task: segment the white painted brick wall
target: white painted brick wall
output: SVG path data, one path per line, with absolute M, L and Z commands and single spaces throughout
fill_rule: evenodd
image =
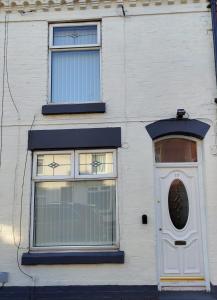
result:
M 198 118 L 212 125 L 216 118 L 216 106 L 213 101 L 216 94 L 210 13 L 199 11 L 201 6 L 195 5 L 196 12 L 192 12 L 192 5 L 188 13 L 175 13 L 174 8 L 161 7 L 149 10 L 154 14 L 141 15 L 144 8 L 132 8 L 133 12 L 140 15 L 121 17 L 119 9 L 105 10 L 92 10 L 65 12 L 31 13 L 24 16 L 14 13 L 10 14 L 8 54 L 8 66 L 11 89 L 20 112 L 20 121 L 17 117 L 7 91 L 5 100 L 3 138 L 3 158 L 0 173 L 0 199 L 1 203 L 0 216 L 0 271 L 10 272 L 9 285 L 31 285 L 31 281 L 18 270 L 16 260 L 16 248 L 13 243 L 12 226 L 14 221 L 14 232 L 16 241 L 19 241 L 19 220 L 21 187 L 27 143 L 27 133 L 35 114 L 36 118 L 34 129 L 76 128 L 117 126 L 122 126 L 123 148 L 118 150 L 118 195 L 121 250 L 125 250 L 126 262 L 122 265 L 82 265 L 22 267 L 25 272 L 34 276 L 37 285 L 130 284 L 157 284 L 156 257 L 154 177 L 152 142 L 145 129 L 145 125 L 156 120 L 175 116 L 177 108 L 185 108 L 192 118 Z M 47 102 L 48 78 L 48 21 L 69 21 L 102 18 L 102 79 L 103 99 L 106 103 L 107 113 L 100 115 L 81 115 L 45 117 L 41 115 L 41 106 Z M 211 155 L 210 146 L 216 143 L 213 125 L 204 141 L 204 171 L 210 276 L 213 284 L 217 284 L 217 224 L 216 220 L 217 212 L 217 183 L 216 156 Z M 29 152 L 23 202 L 22 239 L 20 255 L 27 250 L 30 218 L 31 168 L 31 156 Z M 2 81 L 3 50 L 0 46 L 0 83 Z M 141 216 L 145 212 L 148 216 L 148 225 L 141 225 Z M 0 44 L 3 44 L 4 25 L 0 22 Z M 14 189 L 14 183 L 16 164 L 17 166 L 17 175 Z

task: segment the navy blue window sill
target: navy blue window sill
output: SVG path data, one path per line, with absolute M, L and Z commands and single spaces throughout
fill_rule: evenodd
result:
M 49 104 L 42 106 L 42 114 L 45 115 L 67 114 L 72 114 L 91 113 L 105 113 L 105 103 L 101 102 L 96 102 L 98 103 L 93 103 L 73 104 Z
M 124 251 L 115 251 L 113 252 L 77 252 L 43 253 L 23 253 L 22 258 L 22 265 L 44 265 L 65 264 L 102 264 L 107 263 L 124 264 Z

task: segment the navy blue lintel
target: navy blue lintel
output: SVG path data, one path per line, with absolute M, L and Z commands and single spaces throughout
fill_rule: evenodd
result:
M 28 150 L 44 150 L 79 149 L 102 148 L 116 148 L 121 147 L 121 127 L 107 127 L 105 128 L 90 128 L 74 129 L 40 130 L 30 130 L 28 140 Z

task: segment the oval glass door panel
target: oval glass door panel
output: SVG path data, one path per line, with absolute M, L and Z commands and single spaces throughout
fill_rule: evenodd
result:
M 189 214 L 189 204 L 187 192 L 185 187 L 182 181 L 178 179 L 175 179 L 171 184 L 169 191 L 168 198 L 169 215 L 173 224 L 176 229 L 180 230 L 184 228 L 187 222 Z

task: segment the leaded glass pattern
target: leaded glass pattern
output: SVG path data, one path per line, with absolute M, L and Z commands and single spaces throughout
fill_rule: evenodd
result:
M 102 153 L 104 152 L 100 153 L 83 153 L 79 154 L 79 175 L 94 175 L 99 174 L 97 175 L 109 174 L 113 173 L 114 164 L 113 159 L 113 153 L 111 152 Z
M 97 25 L 89 25 L 87 26 L 69 26 L 58 27 L 54 27 L 53 34 L 53 44 L 54 46 L 69 45 L 73 46 L 82 45 L 88 45 L 97 44 Z
M 46 154 L 42 155 L 37 155 L 37 176 L 66 176 L 71 174 L 71 155 L 69 154 L 53 154 L 55 155 L 49 154 Z

